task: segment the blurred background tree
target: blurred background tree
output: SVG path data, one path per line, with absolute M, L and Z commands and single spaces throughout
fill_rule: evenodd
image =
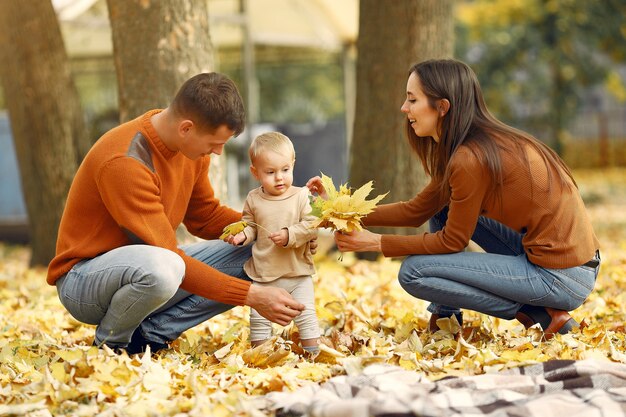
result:
M 147 2 L 140 0 L 107 0 L 108 11 L 113 43 L 113 51 L 118 84 L 120 122 L 124 122 L 139 116 L 150 109 L 167 107 L 175 95 L 179 87 L 189 78 L 199 73 L 215 71 L 213 49 L 209 33 L 207 0 L 164 0 L 156 2 Z M 215 192 L 219 196 L 227 195 L 223 160 L 212 156 L 211 177 Z
M 0 1 L 0 74 L 6 105 L 9 111 L 15 148 L 22 180 L 22 188 L 28 214 L 32 248 L 31 265 L 45 265 L 54 257 L 58 229 L 68 190 L 76 169 L 91 145 L 86 129 L 78 95 L 72 76 L 58 21 L 50 0 L 33 0 L 26 5 L 17 0 Z M 11 198 L 20 198 L 16 192 Z
M 207 1 L 203 0 L 167 0 L 155 2 L 149 2 L 138 0 L 107 0 L 109 18 L 113 43 L 113 52 L 118 84 L 120 122 L 124 122 L 139 116 L 152 108 L 165 108 L 173 98 L 177 90 L 188 78 L 201 72 L 207 72 L 215 70 L 213 52 L 209 32 Z
M 406 96 L 406 83 L 411 65 L 419 61 L 434 58 L 452 58 L 454 39 L 453 0 L 399 0 L 388 2 L 381 8 L 379 0 L 360 0 L 357 71 L 356 105 L 353 135 L 350 148 L 350 186 L 357 188 L 373 179 L 377 193 L 390 192 L 384 201 L 392 202 L 406 200 L 414 196 L 425 184 L 425 175 L 419 162 L 412 153 L 406 139 L 406 116 L 399 111 Z M 376 228 L 376 232 L 385 232 L 385 228 Z

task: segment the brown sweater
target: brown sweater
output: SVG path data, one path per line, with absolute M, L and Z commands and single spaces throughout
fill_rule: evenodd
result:
M 468 244 L 475 229 L 479 215 L 489 217 L 521 233 L 525 232 L 522 242 L 529 260 L 533 263 L 548 268 L 567 268 L 581 265 L 592 259 L 599 244 L 577 189 L 561 187 L 557 171 L 552 170 L 549 177 L 546 165 L 536 151 L 528 149 L 530 173 L 522 162 L 507 152 L 501 152 L 504 182 L 501 201 L 490 191 L 491 180 L 485 167 L 472 151 L 461 145 L 450 162 L 451 173 L 449 183 L 451 194 L 449 201 L 438 202 L 438 189 L 432 182 L 410 201 L 381 205 L 364 219 L 364 226 L 420 226 L 445 206 L 449 205 L 448 221 L 441 231 L 408 236 L 382 235 L 382 251 L 385 256 L 401 256 L 413 254 L 442 254 L 462 251 Z
M 84 159 L 72 183 L 61 222 L 57 241 L 56 256 L 49 264 L 47 282 L 51 285 L 81 260 L 95 257 L 118 247 L 131 244 L 145 244 L 166 248 L 179 254 L 185 262 L 186 272 L 181 288 L 213 300 L 235 305 L 244 305 L 250 283 L 224 274 L 187 255 L 177 247 L 176 230 L 182 221 L 191 233 L 204 239 L 216 239 L 226 224 L 241 220 L 241 214 L 222 205 L 215 196 L 208 177 L 210 157 L 206 156 L 193 161 L 178 152 L 172 152 L 162 142 L 150 121 L 150 117 L 161 110 L 153 110 L 108 132 L 99 139 Z

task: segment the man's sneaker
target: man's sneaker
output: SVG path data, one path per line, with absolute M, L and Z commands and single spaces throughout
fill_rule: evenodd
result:
M 164 343 L 156 342 L 145 339 L 138 327 L 133 334 L 130 342 L 125 349 L 129 355 L 146 352 L 147 346 L 149 346 L 152 354 L 156 353 L 161 350 L 169 348 L 168 344 Z
M 168 348 L 168 344 L 151 341 L 145 339 L 138 328 L 134 332 L 129 343 L 126 347 L 112 347 L 108 345 L 110 349 L 117 354 L 120 354 L 124 351 L 126 351 L 128 355 L 132 355 L 145 352 L 148 346 L 150 346 L 151 353 L 153 354 L 161 350 Z M 101 347 L 101 345 L 98 345 L 94 339 L 93 346 Z

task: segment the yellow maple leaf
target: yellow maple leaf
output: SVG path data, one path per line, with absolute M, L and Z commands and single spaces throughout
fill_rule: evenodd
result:
M 373 189 L 372 180 L 352 193 L 349 187 L 345 184 L 340 185 L 339 192 L 333 182 L 332 178 L 327 176 L 322 173 L 321 181 L 328 198 L 317 197 L 312 199 L 311 203 L 312 209 L 312 214 L 318 218 L 311 226 L 331 229 L 344 232 L 350 232 L 355 230 L 362 231 L 361 219 L 368 214 L 371 213 L 376 206 L 388 193 L 382 194 L 372 199 L 367 200 L 368 196 Z
M 247 225 L 246 221 L 240 220 L 242 221 L 235 222 L 230 224 L 225 227 L 224 226 L 223 232 L 220 236 L 219 239 L 223 240 L 232 235 L 234 236 L 244 230 Z
M 291 348 L 285 343 L 275 336 L 261 345 L 260 345 L 250 349 L 243 353 L 242 358 L 247 365 L 262 368 L 276 365 L 289 355 Z
M 224 240 L 229 236 L 233 236 L 239 233 L 244 230 L 248 226 L 254 226 L 265 230 L 268 234 L 271 233 L 269 230 L 257 223 L 250 221 L 247 222 L 243 220 L 236 222 L 227 225 L 223 230 L 222 236 L 220 235 L 219 239 Z

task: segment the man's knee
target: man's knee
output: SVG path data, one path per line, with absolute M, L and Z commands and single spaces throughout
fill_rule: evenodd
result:
M 155 247 L 154 250 L 150 250 L 149 260 L 146 265 L 142 268 L 143 272 L 141 279 L 143 284 L 148 287 L 154 295 L 167 300 L 173 296 L 179 288 L 185 275 L 185 264 L 181 256 L 170 250 Z

